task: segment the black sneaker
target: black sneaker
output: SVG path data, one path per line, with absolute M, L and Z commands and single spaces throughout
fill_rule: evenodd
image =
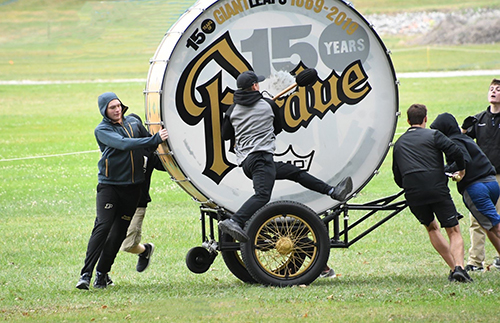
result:
M 482 267 L 471 265 L 467 265 L 466 264 L 465 269 L 467 272 L 472 271 L 476 271 L 483 272 L 484 270 L 484 268 Z
M 454 271 L 451 271 L 451 269 L 448 277 L 449 282 L 455 282 L 456 280 L 453 276 Z
M 469 282 L 473 282 L 472 278 L 468 275 L 467 271 L 460 266 L 456 266 L 454 272 L 453 270 L 453 275 L 452 275 L 454 279 L 460 282 L 466 283 Z
M 219 222 L 218 226 L 220 230 L 224 233 L 228 234 L 234 238 L 236 240 L 242 242 L 247 242 L 249 238 L 248 237 L 244 230 L 234 221 L 230 219 L 227 219 L 220 222 Z
M 137 272 L 141 272 L 145 271 L 148 267 L 150 263 L 151 257 L 154 251 L 154 245 L 151 243 L 145 243 L 144 246 L 146 250 L 143 253 L 139 254 L 138 259 L 139 257 L 136 268 Z
M 82 274 L 76 286 L 77 289 L 88 290 L 90 285 L 91 276 L 89 273 L 86 273 Z
M 334 189 L 331 195 L 330 194 L 331 198 L 340 201 L 345 201 L 348 194 L 352 191 L 353 187 L 353 185 L 352 178 L 348 176 L 348 177 L 344 178 Z
M 106 274 L 106 279 L 105 277 L 106 281 L 106 285 L 109 286 L 114 286 L 114 282 L 112 281 L 108 274 Z
M 104 274 L 97 271 L 93 286 L 96 288 L 102 289 L 107 288 L 108 284 L 108 278 L 112 285 L 113 283 L 107 274 Z

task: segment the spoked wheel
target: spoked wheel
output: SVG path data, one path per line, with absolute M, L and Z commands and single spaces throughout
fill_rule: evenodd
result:
M 256 283 L 256 280 L 249 274 L 241 257 L 240 251 L 221 251 L 222 256 L 225 263 L 227 267 L 237 278 L 246 283 L 252 283 L 250 284 Z M 234 238 L 227 234 L 222 234 L 220 238 L 222 243 L 233 243 L 235 242 Z
M 211 253 L 206 249 L 202 247 L 195 247 L 190 249 L 186 256 L 186 264 L 189 269 L 194 273 L 200 274 L 205 272 L 209 269 L 213 262 L 217 254 L 215 253 Z
M 241 244 L 241 253 L 243 261 L 248 271 L 255 280 L 266 285 L 285 286 L 309 284 L 317 278 L 326 265 L 329 256 L 330 246 L 327 229 L 316 213 L 306 206 L 300 203 L 291 201 L 276 201 L 268 204 L 255 213 L 253 217 L 247 223 L 246 230 L 250 239 L 247 243 Z

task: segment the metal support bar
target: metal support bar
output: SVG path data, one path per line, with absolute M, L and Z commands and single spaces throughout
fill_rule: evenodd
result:
M 353 244 L 374 230 L 386 222 L 393 217 L 398 214 L 405 208 L 406 208 L 406 204 L 393 212 L 389 215 L 371 227 L 360 234 L 352 240 L 353 241 L 348 242 L 348 246 L 349 246 Z
M 332 248 L 347 248 L 377 228 L 402 211 L 408 206 L 405 200 L 396 202 L 392 202 L 404 193 L 403 190 L 398 193 L 391 196 L 379 199 L 363 204 L 345 204 L 340 206 L 329 215 L 323 219 L 326 224 L 333 220 L 334 234 L 330 241 Z M 365 221 L 379 211 L 393 211 L 387 216 L 355 237 L 352 241 L 349 241 L 349 231 Z M 367 210 L 369 212 L 349 226 L 349 210 Z M 344 215 L 344 230 L 340 231 L 339 227 L 340 223 L 339 215 L 342 211 Z M 340 239 L 343 235 L 343 240 Z
M 204 242 L 208 240 L 206 234 L 206 224 L 205 215 L 207 214 L 202 209 L 200 219 L 201 220 L 202 242 Z

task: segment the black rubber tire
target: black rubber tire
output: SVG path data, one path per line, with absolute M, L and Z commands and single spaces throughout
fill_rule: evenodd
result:
M 246 283 L 254 284 L 258 282 L 248 273 L 248 272 L 245 266 L 241 257 L 240 251 L 221 251 L 222 257 L 227 267 L 231 272 L 235 276 L 242 281 Z M 227 234 L 222 234 L 220 238 L 221 243 L 228 242 L 235 242 L 234 238 Z
M 194 247 L 187 252 L 186 259 L 186 264 L 189 269 L 194 273 L 198 274 L 205 273 L 209 269 L 213 262 L 217 254 L 216 253 L 212 254 L 206 248 L 200 247 Z
M 282 287 L 296 285 L 308 285 L 318 278 L 327 263 L 330 251 L 330 243 L 326 226 L 316 213 L 305 205 L 294 201 L 277 201 L 268 204 L 255 213 L 247 223 L 245 230 L 250 238 L 248 242 L 241 244 L 241 253 L 243 261 L 250 275 L 258 282 L 262 284 Z

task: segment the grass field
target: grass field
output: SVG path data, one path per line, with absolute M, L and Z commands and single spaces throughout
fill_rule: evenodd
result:
M 192 274 L 185 265 L 185 256 L 189 249 L 201 244 L 198 205 L 164 173 L 154 173 L 151 191 L 153 200 L 149 207 L 144 227 L 144 241 L 153 242 L 157 247 L 151 268 L 141 274 L 135 271 L 136 256 L 120 252 L 110 274 L 117 285 L 112 288 L 83 292 L 74 288 L 83 262 L 86 245 L 95 216 L 95 193 L 98 153 L 92 130 L 100 120 L 95 100 L 100 93 L 113 89 L 137 114 L 144 114 L 143 82 L 95 83 L 82 84 L 0 85 L 0 234 L 0 320 L 50 322 L 153 322 L 332 322 L 336 321 L 357 322 L 488 322 L 497 320 L 500 288 L 500 271 L 495 270 L 473 275 L 474 284 L 448 284 L 446 266 L 431 246 L 424 230 L 406 210 L 348 249 L 332 249 L 329 262 L 339 275 L 335 280 L 318 280 L 306 287 L 272 288 L 244 284 L 231 274 L 219 255 L 207 273 L 200 275 Z M 0 1 L 0 80 L 144 79 L 147 75 L 148 61 L 169 25 L 187 8 L 192 1 L 105 1 L 101 2 L 63 1 Z M 429 79 L 400 79 L 400 110 L 404 112 L 411 103 L 420 102 L 430 108 L 429 120 L 445 111 L 453 113 L 460 120 L 487 107 L 487 88 L 492 76 Z M 414 64 L 418 57 L 394 51 L 393 57 L 397 72 L 441 69 L 443 62 L 450 62 L 446 69 L 499 68 L 494 57 L 483 57 L 481 52 L 459 56 L 452 50 L 444 50 L 429 62 L 423 53 L 421 64 Z M 353 1 L 358 10 L 368 12 L 456 8 L 463 6 L 498 6 L 500 1 L 465 1 L 457 5 L 455 1 Z M 390 153 L 377 175 L 359 195 L 358 201 L 368 201 L 397 192 L 390 169 Z M 124 20 L 113 14 L 99 20 L 94 6 L 137 16 Z M 150 12 L 151 16 L 161 8 L 166 13 L 162 21 L 143 21 L 139 12 Z M 467 250 L 469 243 L 466 218 L 460 223 Z M 450 187 L 460 212 L 467 214 L 455 189 Z M 491 264 L 494 254 L 493 246 L 486 244 L 487 262 Z M 400 135 L 407 127 L 402 117 L 396 132 Z M 475 49 L 498 50 L 500 44 L 493 44 Z M 398 39 L 387 39 L 388 43 L 397 47 Z

